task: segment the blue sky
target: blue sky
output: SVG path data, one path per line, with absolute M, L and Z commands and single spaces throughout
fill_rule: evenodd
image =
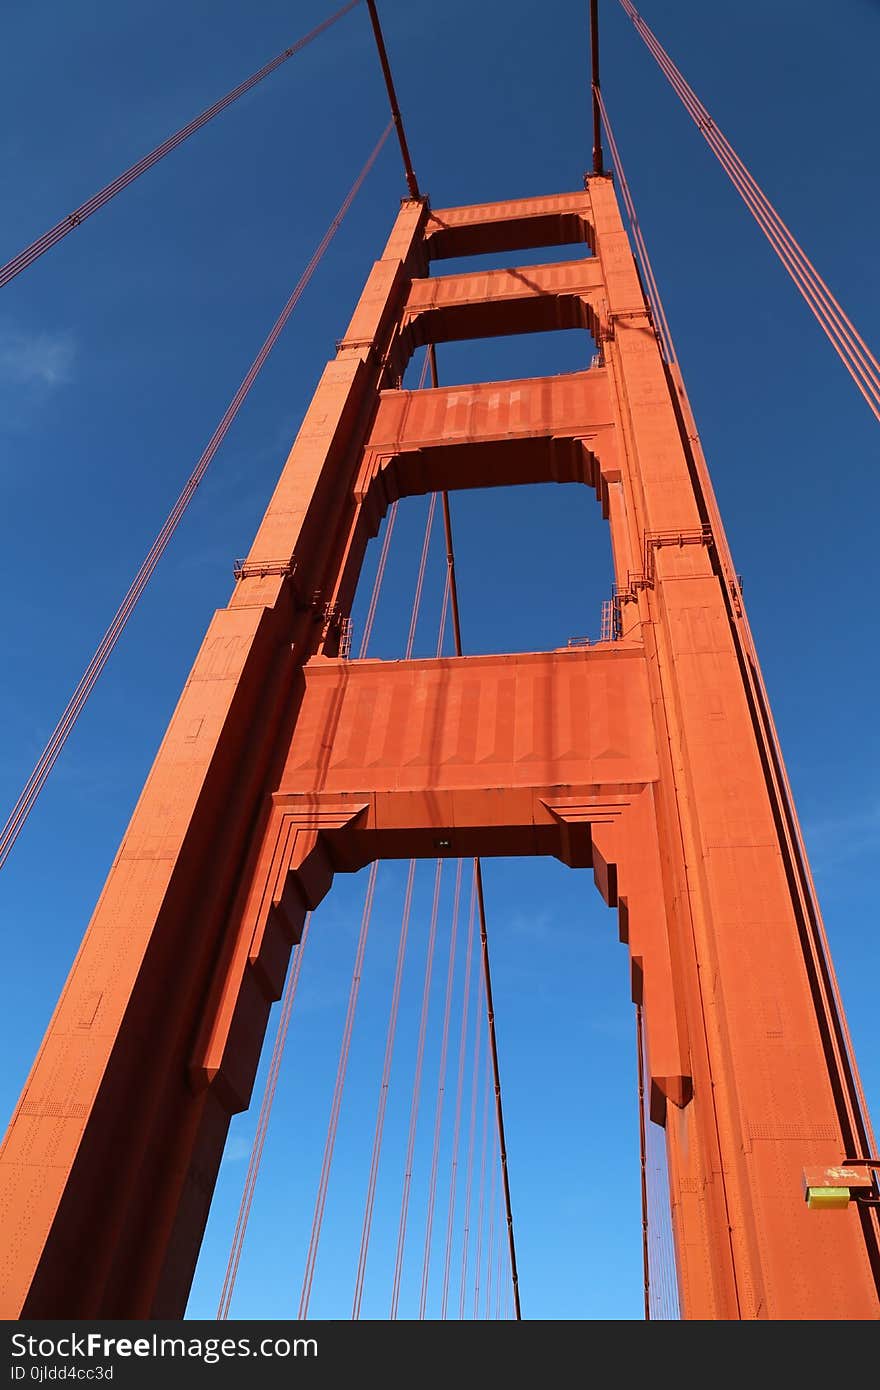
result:
M 5 574 L 0 803 L 10 806 L 167 510 L 388 116 L 365 9 L 360 7 L 5 289 L 0 298 L 0 523 Z M 647 239 L 739 569 L 813 865 L 865 1083 L 878 1112 L 876 875 L 878 830 L 876 684 L 877 427 L 819 329 L 617 5 L 603 2 L 603 87 Z M 227 600 L 233 557 L 244 554 L 315 384 L 405 192 L 396 150 L 390 142 L 212 467 L 0 879 L 5 969 L 0 980 L 0 1110 L 11 1110 L 211 611 Z M 634 1055 L 625 952 L 591 882 L 552 862 L 487 863 L 486 879 L 524 1308 L 527 1317 L 638 1318 L 641 1305 Z M 9 0 L 0 65 L 0 175 L 5 191 L 1 261 L 326 15 L 333 0 L 42 3 Z M 880 4 L 839 0 L 832 19 L 819 0 L 644 3 L 644 14 L 872 345 L 879 341 L 875 72 Z M 381 9 L 418 177 L 436 206 L 576 188 L 590 159 L 585 2 L 570 0 L 447 0 L 442 6 L 386 0 Z M 232 1313 L 280 1317 L 295 1313 L 364 886 L 341 877 L 315 923 Z M 587 490 L 551 488 L 453 498 L 465 646 L 470 651 L 542 648 L 597 631 L 610 580 L 607 534 Z M 402 888 L 400 870 L 388 867 L 368 946 L 361 1005 L 311 1310 L 314 1316 L 349 1316 Z M 432 869 L 422 865 L 363 1314 L 386 1317 Z M 439 349 L 441 381 L 569 371 L 590 361 L 587 335 L 572 333 Z M 189 1312 L 213 1316 L 255 1119 L 245 1114 L 234 1123 Z M 426 504 L 404 503 L 372 651 L 394 656 L 404 642 Z M 402 1316 L 417 1307 L 439 1029 L 427 1054 Z M 436 538 L 416 652 L 432 652 L 443 564 Z M 448 920 L 439 939 L 432 1021 L 441 1012 Z M 609 1204 L 602 1175 L 631 1167 Z M 446 1132 L 436 1226 L 445 1229 Z

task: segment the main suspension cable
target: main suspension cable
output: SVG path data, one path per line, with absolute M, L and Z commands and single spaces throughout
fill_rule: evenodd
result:
M 8 283 L 106 204 L 116 195 L 254 87 L 355 7 L 360 0 L 350 1 L 293 44 L 119 175 L 90 198 L 0 267 L 0 289 Z
M 830 316 L 834 330 L 842 333 L 876 385 L 880 385 L 880 366 L 803 250 L 744 164 L 650 29 L 627 0 L 624 6 L 640 35 L 743 198 L 805 296 L 815 295 L 814 314 L 817 306 Z
M 846 367 L 875 417 L 880 421 L 880 363 L 871 351 L 813 264 L 683 76 L 629 0 L 620 1 L 637 31 L 764 233 Z
M 161 528 L 72 695 L 46 746 L 41 754 L 0 833 L 0 868 L 4 864 L 73 727 L 204 476 L 270 353 L 377 158 L 392 128 L 389 123 L 321 240 L 282 311 L 220 421 L 181 493 Z
M 409 151 L 383 36 L 376 6 L 375 0 L 367 0 L 367 4 L 390 105 L 393 120 L 397 134 L 404 166 L 406 181 L 411 198 L 420 200 L 421 196 Z
M 636 245 L 645 283 L 645 287 L 655 325 L 666 360 L 671 363 L 675 361 L 675 350 L 664 307 L 644 237 L 642 233 L 635 206 L 604 100 L 600 90 L 596 89 L 595 94 L 605 128 L 615 170 L 617 174 L 624 202 Z
M 809 930 L 809 948 L 816 968 L 827 1030 L 825 1045 L 839 1070 L 841 1088 L 838 1109 L 845 1134 L 851 1130 L 865 1149 L 874 1152 L 873 1130 L 819 905 L 778 737 L 745 608 L 739 602 L 731 619 L 766 745 L 769 774 L 780 799 L 793 872 Z M 880 420 L 880 365 L 800 246 L 630 1 L 620 0 L 634 25 L 791 276 L 875 415 Z M 723 576 L 735 595 L 738 581 L 699 436 L 670 340 L 668 357 L 671 389 L 681 411 Z M 618 155 L 616 160 L 622 185 L 626 183 Z M 655 304 L 661 301 L 654 281 Z
M 880 365 L 784 223 L 630 1 L 620 0 L 635 27 L 761 227 L 847 367 L 876 417 L 880 420 Z M 743 642 L 747 670 L 753 683 L 754 697 L 763 720 L 771 768 L 785 812 L 795 872 L 799 876 L 805 909 L 811 925 L 813 953 L 827 1002 L 829 1024 L 841 1061 L 843 1083 L 858 1141 L 872 1152 L 877 1148 L 833 962 L 774 721 L 745 608 L 740 606 L 737 640 Z M 730 586 L 736 584 L 736 573 L 695 421 L 683 385 L 667 326 L 671 382 L 684 419 L 722 568 Z M 655 302 L 661 303 L 655 281 Z M 618 157 L 618 172 L 625 183 Z
M 603 172 L 603 155 L 601 138 L 599 50 L 598 0 L 590 0 L 590 39 L 593 130 L 593 172 L 600 176 Z

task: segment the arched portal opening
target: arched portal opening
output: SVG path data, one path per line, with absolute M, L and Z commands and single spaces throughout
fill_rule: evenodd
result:
M 638 1320 L 643 1312 L 638 1106 L 635 1030 L 625 951 L 618 942 L 615 919 L 583 872 L 571 872 L 553 857 L 485 859 L 484 872 L 510 1173 L 524 1316 L 543 1319 Z M 313 921 L 231 1312 L 236 1317 L 290 1317 L 295 1308 L 309 1240 L 348 991 L 370 869 L 338 876 Z M 441 1317 L 447 1247 L 450 1243 L 447 1317 L 507 1316 L 509 1284 L 501 1217 L 492 1102 L 486 1102 L 485 1020 L 475 1069 L 476 1007 L 484 1014 L 477 953 L 471 963 L 458 1146 L 455 1125 L 469 925 L 470 864 L 464 863 L 461 881 L 436 1197 L 425 1316 Z M 309 1316 L 348 1318 L 362 1235 L 365 1198 L 406 882 L 406 862 L 383 864 L 362 968 L 360 994 Z M 436 867 L 428 859 L 417 866 L 361 1316 L 383 1320 L 390 1312 Z M 424 1254 L 457 864 L 443 863 L 403 1264 L 400 1318 L 418 1317 Z M 188 1317 L 213 1317 L 256 1125 L 256 1103 L 232 1123 L 188 1308 Z M 457 1151 L 459 1172 L 449 1236 L 450 1172 Z M 265 1046 L 254 1101 L 265 1086 L 272 1045 Z M 656 1264 L 656 1278 L 667 1288 L 675 1273 Z M 480 1197 L 484 1129 L 487 1158 Z M 476 1075 L 476 1114 L 470 1123 Z

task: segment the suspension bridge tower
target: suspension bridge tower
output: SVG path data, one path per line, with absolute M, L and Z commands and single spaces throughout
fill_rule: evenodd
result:
M 178 1317 L 183 1313 L 231 1116 L 248 1106 L 270 1008 L 281 992 L 292 947 L 335 877 L 381 858 L 548 855 L 587 872 L 617 914 L 643 1027 L 649 1121 L 664 1128 L 681 1313 L 695 1319 L 876 1318 L 879 1263 L 876 1211 L 857 1199 L 865 1168 L 846 1175 L 844 1160 L 868 1160 L 870 1143 L 840 1004 L 744 607 L 681 378 L 663 350 L 608 174 L 596 170 L 577 191 L 441 210 L 422 196 L 407 197 L 309 408 L 228 603 L 212 619 L 15 1112 L 0 1160 L 0 1211 L 10 1240 L 1 1279 L 3 1316 Z M 383 662 L 348 654 L 348 617 L 366 547 L 392 501 L 417 494 L 550 482 L 590 488 L 610 527 L 616 583 L 603 640 L 583 649 Z M 413 351 L 424 345 L 565 327 L 587 330 L 596 342 L 595 365 L 570 375 L 408 391 L 400 383 Z M 442 275 L 443 259 L 583 243 L 592 254 L 560 263 Z

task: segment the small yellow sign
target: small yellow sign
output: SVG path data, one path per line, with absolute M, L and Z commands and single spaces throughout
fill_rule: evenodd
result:
M 811 1209 L 844 1209 L 848 1206 L 850 1199 L 850 1189 L 846 1187 L 836 1187 L 808 1187 L 806 1193 L 807 1206 Z

